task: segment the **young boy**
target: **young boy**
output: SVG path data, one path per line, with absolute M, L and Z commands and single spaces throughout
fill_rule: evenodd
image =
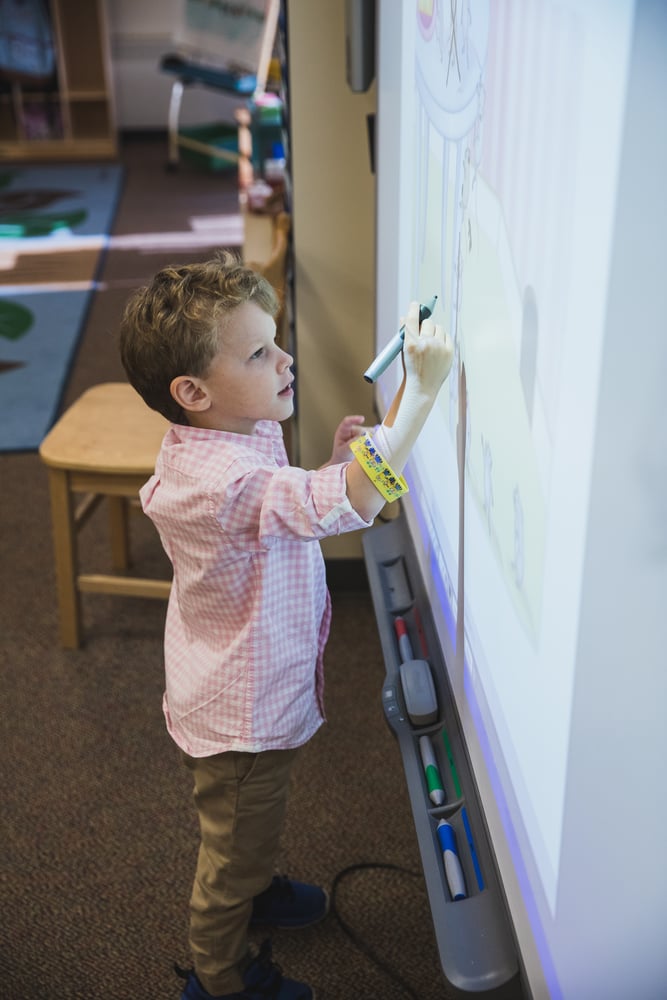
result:
M 188 974 L 181 1000 L 312 1000 L 309 986 L 284 977 L 272 961 L 269 941 L 253 956 L 247 942 L 250 923 L 301 928 L 326 916 L 329 898 L 323 888 L 274 877 L 293 758 L 323 722 L 323 656 L 332 612 L 318 538 L 369 526 L 386 501 L 405 488 L 400 473 L 452 363 L 452 340 L 428 319 L 418 326 L 418 303 L 412 303 L 406 323 L 403 383 L 386 419 L 370 439 L 359 415 L 344 417 L 335 434 L 331 459 L 314 472 L 288 466 L 280 425 L 293 412 L 293 359 L 275 343 L 277 296 L 266 280 L 227 254 L 207 263 L 164 269 L 128 302 L 120 331 L 121 358 L 130 381 L 148 404 L 172 421 L 158 456 L 155 473 L 141 491 L 142 507 L 155 524 L 173 567 L 173 584 L 167 612 L 164 645 L 166 680 L 164 710 L 167 726 L 192 775 L 202 838 L 191 899 L 190 942 L 195 968 Z

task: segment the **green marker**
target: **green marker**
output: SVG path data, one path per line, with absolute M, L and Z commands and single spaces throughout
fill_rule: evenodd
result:
M 422 736 L 419 740 L 420 752 L 424 769 L 430 799 L 434 805 L 438 806 L 443 804 L 445 800 L 445 794 L 442 782 L 430 737 L 426 736 Z
M 450 742 L 446 730 L 443 729 L 443 740 L 453 779 L 455 792 L 458 798 L 462 798 L 462 791 L 458 776 Z

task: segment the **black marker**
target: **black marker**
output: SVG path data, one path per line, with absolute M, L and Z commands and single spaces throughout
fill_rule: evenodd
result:
M 400 330 L 375 359 L 364 374 L 364 379 L 370 383 L 375 382 L 391 363 L 400 353 L 403 347 L 405 331 L 405 325 Z M 420 306 L 419 317 L 419 326 L 427 318 L 431 316 L 437 301 L 437 295 L 432 298 L 428 304 Z

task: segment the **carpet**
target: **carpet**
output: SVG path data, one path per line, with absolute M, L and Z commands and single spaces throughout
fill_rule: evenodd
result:
M 35 451 L 54 420 L 95 287 L 122 185 L 123 168 L 116 164 L 72 165 L 0 166 L 0 451 Z

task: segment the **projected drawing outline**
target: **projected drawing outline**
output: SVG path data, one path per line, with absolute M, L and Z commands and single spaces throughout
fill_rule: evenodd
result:
M 544 491 L 531 429 L 532 409 L 537 399 L 535 353 L 538 330 L 536 296 L 525 291 L 531 318 L 526 322 L 516 264 L 499 200 L 481 173 L 485 103 L 485 65 L 489 26 L 489 5 L 476 4 L 473 19 L 470 1 L 462 3 L 419 3 L 415 67 L 419 155 L 415 180 L 417 202 L 413 285 L 421 296 L 437 288 L 444 322 L 454 337 L 456 378 L 450 378 L 444 404 L 452 439 L 457 433 L 461 371 L 465 362 L 467 373 L 466 404 L 463 415 L 466 430 L 465 473 L 468 500 L 478 507 L 503 582 L 531 644 L 536 645 L 542 597 L 545 514 Z M 426 219 L 441 217 L 440 247 L 430 244 Z M 478 288 L 494 290 L 495 299 L 480 309 Z M 456 597 L 463 603 L 462 589 Z

